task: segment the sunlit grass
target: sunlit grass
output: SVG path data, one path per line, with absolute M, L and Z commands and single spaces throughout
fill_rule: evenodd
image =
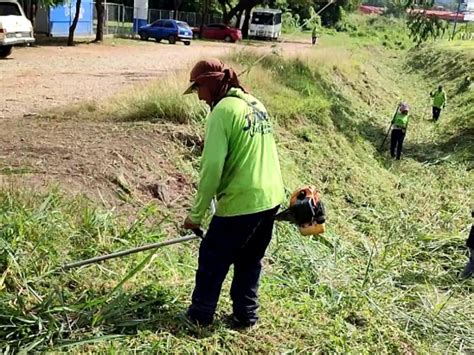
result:
M 472 146 L 462 155 L 452 155 L 453 145 L 446 145 L 442 127 L 457 120 L 451 113 L 438 127 L 423 118 L 424 87 L 434 84 L 422 75 L 428 68 L 406 71 L 405 52 L 388 50 L 371 42 L 366 48 L 329 46 L 327 52 L 316 50 L 297 59 L 269 56 L 242 78 L 243 84 L 265 103 L 274 120 L 283 175 L 288 194 L 299 185 L 311 183 L 320 189 L 328 210 L 328 231 L 321 237 L 301 237 L 293 227 L 279 222 L 265 262 L 261 288 L 261 321 L 257 328 L 241 333 L 228 328 L 224 319 L 231 309 L 226 282 L 215 326 L 208 329 L 189 328 L 180 316 L 189 304 L 197 261 L 197 243 L 178 245 L 65 272 L 59 267 L 67 262 L 172 237 L 155 218 L 162 206 L 148 206 L 130 222 L 100 208 L 83 196 L 69 197 L 57 190 L 43 192 L 3 188 L 0 192 L 0 347 L 8 353 L 22 351 L 129 352 L 135 351 L 177 353 L 206 352 L 234 353 L 303 352 L 332 353 L 468 353 L 474 349 L 473 282 L 461 282 L 456 275 L 466 261 L 464 243 L 470 224 L 473 174 L 469 167 Z M 188 75 L 183 72 L 101 103 L 88 103 L 79 111 L 71 108 L 68 118 L 134 122 L 147 121 L 174 124 L 194 124 L 195 131 L 202 135 L 205 110 L 194 96 L 182 98 Z M 400 97 L 412 102 L 413 118 L 407 138 L 404 159 L 397 163 L 378 150 L 394 107 Z M 255 61 L 258 55 L 245 52 L 226 60 L 240 70 Z M 465 109 L 466 92 L 452 102 L 454 112 Z M 185 154 L 166 157 L 177 166 Z M 449 82 L 449 91 L 454 90 L 456 82 Z

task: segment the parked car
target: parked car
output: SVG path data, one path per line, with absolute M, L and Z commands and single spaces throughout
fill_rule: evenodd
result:
M 192 30 L 186 22 L 179 21 L 173 20 L 158 20 L 150 24 L 139 28 L 138 33 L 142 40 L 147 40 L 150 38 L 154 38 L 158 42 L 164 39 L 168 41 L 170 44 L 174 44 L 178 41 L 182 41 L 185 45 L 190 45 L 193 34 Z
M 31 22 L 27 19 L 19 3 L 15 0 L 0 0 L 0 58 L 5 58 L 11 54 L 14 45 L 32 43 L 35 41 Z
M 242 40 L 242 34 L 240 30 L 236 28 L 232 28 L 224 24 L 211 24 L 203 27 L 202 35 L 199 27 L 193 28 L 193 32 L 194 38 L 203 38 L 219 40 L 223 40 L 227 42 L 234 42 Z

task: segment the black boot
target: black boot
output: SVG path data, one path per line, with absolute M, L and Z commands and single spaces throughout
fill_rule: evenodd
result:
M 258 321 L 254 319 L 250 320 L 243 320 L 234 315 L 229 315 L 228 317 L 227 315 L 226 323 L 233 329 L 240 329 L 242 330 L 251 328 L 255 326 L 257 322 Z
M 469 252 L 470 254 L 468 262 L 465 267 L 462 273 L 461 274 L 461 278 L 466 279 L 470 277 L 474 274 L 474 250 L 473 248 L 469 248 Z

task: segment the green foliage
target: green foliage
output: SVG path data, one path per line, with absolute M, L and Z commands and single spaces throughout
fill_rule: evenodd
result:
M 348 16 L 346 12 L 343 7 L 339 7 L 338 10 L 339 14 L 338 15 L 339 20 L 336 23 L 334 27 L 338 32 L 343 32 L 354 31 L 357 29 L 355 25 L 350 21 Z
M 290 33 L 295 31 L 299 29 L 300 27 L 300 22 L 299 24 L 300 19 L 298 14 L 294 14 L 291 12 L 284 12 L 282 15 L 282 31 L 285 33 Z
M 320 28 L 321 26 L 321 17 L 317 15 L 315 10 L 311 5 L 308 10 L 309 14 L 307 18 L 302 21 L 298 13 L 293 14 L 292 12 L 288 11 L 283 13 L 282 18 L 282 24 L 283 32 L 287 33 L 291 33 L 300 30 L 311 30 L 315 27 Z
M 436 17 L 428 17 L 425 12 L 419 11 L 421 12 L 410 12 L 407 19 L 407 25 L 409 32 L 410 37 L 416 44 L 418 46 L 422 43 L 430 39 L 435 40 L 443 36 L 447 28 L 447 22 Z
M 420 2 L 416 2 L 413 0 L 389 0 L 386 11 L 383 14 L 402 18 L 406 18 L 407 27 L 409 31 L 409 36 L 417 46 L 431 38 L 434 40 L 443 36 L 449 26 L 447 22 L 436 17 L 428 17 L 424 10 L 432 8 L 434 4 L 434 0 L 423 0 Z
M 339 10 L 341 8 L 348 12 L 352 12 L 357 9 L 361 2 L 360 0 L 335 0 L 335 2 L 324 10 L 320 15 L 321 24 L 327 27 L 334 26 L 340 19 L 341 14 Z M 323 2 L 315 2 L 311 0 L 287 0 L 287 7 L 285 8 L 286 12 L 291 12 L 294 18 L 298 14 L 298 18 L 302 21 L 312 18 L 316 12 L 325 7 L 328 3 L 327 1 Z M 313 27 L 305 27 L 308 29 Z
M 406 11 L 410 4 L 410 0 L 388 0 L 386 6 L 386 10 L 384 11 L 384 15 L 387 16 L 393 16 L 399 18 L 404 18 L 406 15 Z
M 306 24 L 305 29 L 309 30 L 313 30 L 315 28 L 319 29 L 321 26 L 321 17 L 318 15 L 317 14 L 314 8 L 314 7 L 311 6 L 309 9 L 309 18 L 306 22 Z
M 393 17 L 379 16 L 370 16 L 351 14 L 346 16 L 345 17 L 344 22 L 336 26 L 339 32 L 347 32 L 353 42 L 360 38 L 364 43 L 371 42 L 378 45 L 381 44 L 385 47 L 395 49 L 404 49 L 410 46 L 410 41 L 405 27 L 405 23 L 401 20 Z
M 357 10 L 362 3 L 362 0 L 344 0 L 342 5 L 345 10 L 349 12 L 353 12 Z

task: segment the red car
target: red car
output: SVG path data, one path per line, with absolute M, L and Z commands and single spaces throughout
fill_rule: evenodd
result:
M 196 40 L 196 38 L 202 38 L 219 40 L 223 40 L 227 42 L 234 42 L 242 40 L 242 35 L 240 29 L 232 28 L 224 24 L 210 24 L 203 27 L 203 32 L 201 35 L 199 27 L 193 28 L 193 36 Z

